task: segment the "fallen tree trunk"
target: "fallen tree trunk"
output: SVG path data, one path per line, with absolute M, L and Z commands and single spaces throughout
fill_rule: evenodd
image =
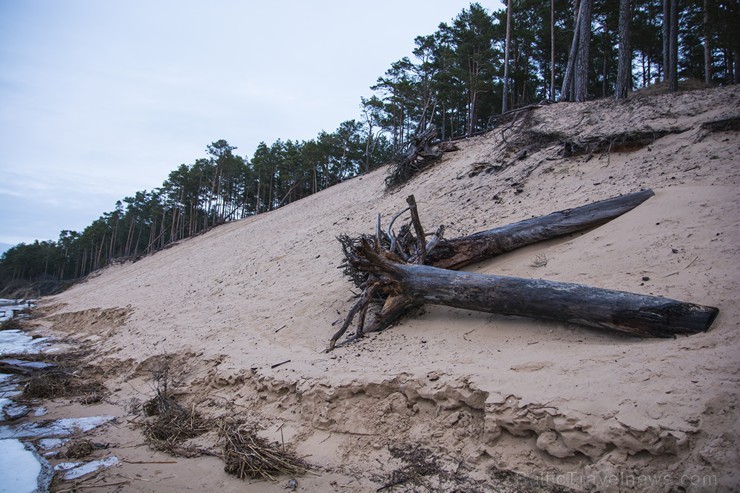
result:
M 375 253 L 366 242 L 355 252 L 362 258 L 363 268 L 370 271 L 393 291 L 401 293 L 414 303 L 427 303 L 485 312 L 553 320 L 618 331 L 644 337 L 671 337 L 677 334 L 694 334 L 708 329 L 718 313 L 718 308 L 705 306 L 659 297 L 591 287 L 570 283 L 453 271 L 422 265 L 399 264 Z
M 429 266 L 397 263 L 392 256 L 376 253 L 367 241 L 362 241 L 354 250 L 354 256 L 351 260 L 358 268 L 368 272 L 378 281 L 373 286 L 373 291 L 383 289 L 411 305 L 427 303 L 471 310 L 552 320 L 617 331 L 643 337 L 672 337 L 678 334 L 694 334 L 707 330 L 719 312 L 717 308 L 658 297 L 591 287 L 569 283 L 453 271 Z
M 438 228 L 432 241 L 427 242 L 419 220 L 414 197 L 410 196 L 408 201 L 416 236 L 410 233 L 411 226 L 407 225 L 398 239 L 392 231 L 393 222 L 400 214 L 394 217 L 383 240 L 391 249 L 384 248 L 379 217 L 375 236 L 365 236 L 354 239 L 344 236 L 340 237 L 345 256 L 345 271 L 364 291 L 340 328 L 330 341 L 329 350 L 333 349 L 337 341 L 346 331 L 356 315 L 359 320 L 356 336 L 388 327 L 414 306 L 429 303 L 480 311 L 555 320 L 619 331 L 646 337 L 668 337 L 677 334 L 692 334 L 708 329 L 719 309 L 669 299 L 558 282 L 456 272 L 452 269 L 527 245 L 600 225 L 632 209 L 654 194 L 651 190 L 645 190 L 497 228 L 470 236 L 451 240 L 442 240 L 443 227 Z M 383 301 L 383 306 L 367 325 L 365 321 L 370 303 Z
M 575 208 L 560 211 L 481 232 L 468 236 L 440 241 L 436 248 L 427 258 L 426 264 L 446 269 L 459 269 L 470 264 L 535 243 L 577 232 L 601 225 L 633 209 L 655 194 L 651 189 L 636 192 L 596 202 Z
M 648 189 L 616 197 L 526 220 L 459 238 L 439 241 L 425 260 L 426 264 L 446 269 L 458 269 L 475 262 L 479 261 L 529 245 L 585 230 L 605 223 L 631 210 L 655 194 L 652 190 Z M 373 317 L 357 332 L 360 337 L 363 333 L 380 331 L 390 326 L 419 303 L 404 294 L 397 294 L 386 299 L 380 312 Z M 362 276 L 348 273 L 353 278 L 362 280 L 356 282 L 359 287 L 369 278 L 366 273 Z M 346 323 L 332 339 L 330 344 L 331 348 L 347 328 Z M 412 247 L 418 242 L 413 238 L 408 238 L 405 244 Z M 413 251 L 398 252 L 408 258 L 413 257 Z M 391 251 L 403 250 L 402 247 L 391 246 Z M 353 241 L 348 238 L 340 239 L 349 245 Z M 398 245 L 398 240 L 394 239 L 390 245 Z M 389 235 L 393 233 L 390 226 Z

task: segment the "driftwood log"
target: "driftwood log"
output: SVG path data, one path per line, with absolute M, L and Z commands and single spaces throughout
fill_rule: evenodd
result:
M 664 298 L 551 281 L 469 273 L 450 270 L 526 245 L 589 228 L 605 222 L 635 207 L 654 194 L 648 190 L 532 219 L 454 240 L 441 240 L 443 228 L 439 228 L 431 240 L 426 240 L 412 195 L 408 201 L 416 236 L 410 233 L 411 226 L 405 226 L 397 238 L 392 232 L 392 222 L 384 239 L 378 222 L 376 235 L 357 238 L 340 237 L 345 257 L 345 270 L 354 272 L 353 278 L 364 291 L 351 309 L 339 331 L 330 340 L 329 351 L 358 316 L 356 336 L 388 327 L 412 307 L 427 303 L 501 314 L 541 318 L 612 330 L 645 337 L 670 337 L 676 334 L 692 334 L 707 330 L 718 313 L 718 309 Z M 370 304 L 381 299 L 383 306 L 367 326 L 366 317 Z
M 459 238 L 440 241 L 438 245 L 428 259 L 428 264 L 445 269 L 458 269 L 470 264 L 535 243 L 552 239 L 599 226 L 633 209 L 654 195 L 652 190 L 649 189 L 596 202 L 572 209 L 568 209 L 533 218 Z
M 576 284 L 454 271 L 423 265 L 403 264 L 373 250 L 369 243 L 363 242 L 352 252 L 357 256 L 353 261 L 361 268 L 371 272 L 389 289 L 402 293 L 419 303 L 429 303 L 479 311 L 555 320 L 620 331 L 642 336 L 667 337 L 677 334 L 692 334 L 706 330 L 717 315 L 718 309 L 664 298 L 596 288 Z

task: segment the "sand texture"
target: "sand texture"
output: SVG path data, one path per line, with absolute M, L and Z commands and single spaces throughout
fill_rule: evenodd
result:
M 63 293 L 42 301 L 41 329 L 94 352 L 89 362 L 99 367 L 110 393 L 105 404 L 87 407 L 58 401 L 51 413 L 117 414 L 121 424 L 97 433 L 123 462 L 104 473 L 110 482 L 131 478 L 124 491 L 285 491 L 288 476 L 275 483 L 246 483 L 224 473 L 219 457 L 170 458 L 145 446 L 131 402 L 152 395 L 151 373 L 167 358 L 178 379 L 178 400 L 210 417 L 252 420 L 267 438 L 283 442 L 316 468 L 298 479 L 298 491 L 417 491 L 477 491 L 558 490 L 558 485 L 586 491 L 730 491 L 740 489 L 740 414 L 737 409 L 740 378 L 740 138 L 737 131 L 708 131 L 702 124 L 740 115 L 740 86 L 676 94 L 545 106 L 531 110 L 495 131 L 456 143 L 460 148 L 391 193 L 384 189 L 385 168 L 340 184 L 283 208 L 219 227 L 138 261 L 108 268 Z M 353 303 L 356 289 L 338 268 L 342 254 L 336 235 L 373 233 L 378 212 L 386 219 L 405 207 L 406 196 L 415 194 L 424 228 L 431 231 L 443 223 L 450 238 L 646 188 L 657 194 L 629 213 L 587 232 L 527 247 L 469 267 L 474 272 L 549 279 L 666 297 L 718 307 L 721 311 L 709 332 L 674 339 L 642 340 L 565 324 L 428 306 L 414 311 L 397 325 L 326 354 L 327 343 Z M 407 481 L 392 473 L 423 459 L 401 451 L 422 450 L 438 470 Z M 645 142 L 623 144 L 625 136 L 653 136 Z M 135 461 L 174 462 L 143 465 Z

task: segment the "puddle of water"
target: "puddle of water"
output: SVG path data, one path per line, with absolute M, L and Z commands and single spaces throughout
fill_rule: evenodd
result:
M 83 418 L 67 418 L 51 421 L 28 422 L 15 426 L 0 426 L 0 493 L 47 491 L 53 472 L 45 459 L 38 455 L 30 444 L 25 445 L 18 439 L 41 438 L 39 445 L 43 451 L 58 448 L 65 443 L 64 437 L 86 432 L 115 419 L 113 416 L 94 416 Z M 119 460 L 114 456 L 85 463 L 76 463 L 63 474 L 65 479 L 74 479 L 96 470 L 116 464 Z M 44 453 L 49 457 L 57 455 L 58 451 Z M 25 455 L 21 450 L 26 450 Z M 12 464 L 6 468 L 6 464 Z
M 47 491 L 52 476 L 51 467 L 44 459 L 40 457 L 30 445 L 26 445 L 16 439 L 2 439 L 0 443 L 0 493 L 30 493 L 38 491 Z
M 118 458 L 113 456 L 87 462 L 66 462 L 58 464 L 53 470 L 47 461 L 37 453 L 32 444 L 20 442 L 20 439 L 38 439 L 39 447 L 50 457 L 58 455 L 60 447 L 67 441 L 66 437 L 79 433 L 84 433 L 113 420 L 115 416 L 95 416 L 82 418 L 65 418 L 52 421 L 40 421 L 0 426 L 0 493 L 47 492 L 55 470 L 59 472 L 65 480 L 72 480 L 118 463 Z M 46 338 L 33 338 L 18 329 L 0 331 L 0 355 L 39 353 L 50 348 Z M 20 385 L 12 375 L 0 374 L 0 422 L 18 419 L 30 413 L 31 408 L 16 403 L 10 398 L 21 393 Z M 14 300 L 0 299 L 0 322 L 14 317 L 19 310 L 34 307 L 32 303 L 19 304 Z M 31 362 L 15 359 L 5 359 L 0 362 L 31 372 L 56 365 L 42 362 Z M 35 416 L 43 416 L 48 411 L 42 406 L 34 411 Z

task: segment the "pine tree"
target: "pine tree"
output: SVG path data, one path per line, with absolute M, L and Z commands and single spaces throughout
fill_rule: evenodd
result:
M 511 45 L 511 29 L 512 7 L 512 0 L 508 0 L 506 18 L 506 32 L 505 49 L 504 72 L 503 80 L 504 84 L 503 88 L 502 105 L 502 113 L 507 112 L 509 108 L 508 104 L 509 100 L 510 87 L 509 80 L 509 64 Z
M 632 55 L 630 43 L 630 34 L 631 4 L 630 0 L 620 0 L 619 25 L 619 48 L 618 71 L 616 90 L 616 99 L 626 99 L 631 86 L 632 76 Z

